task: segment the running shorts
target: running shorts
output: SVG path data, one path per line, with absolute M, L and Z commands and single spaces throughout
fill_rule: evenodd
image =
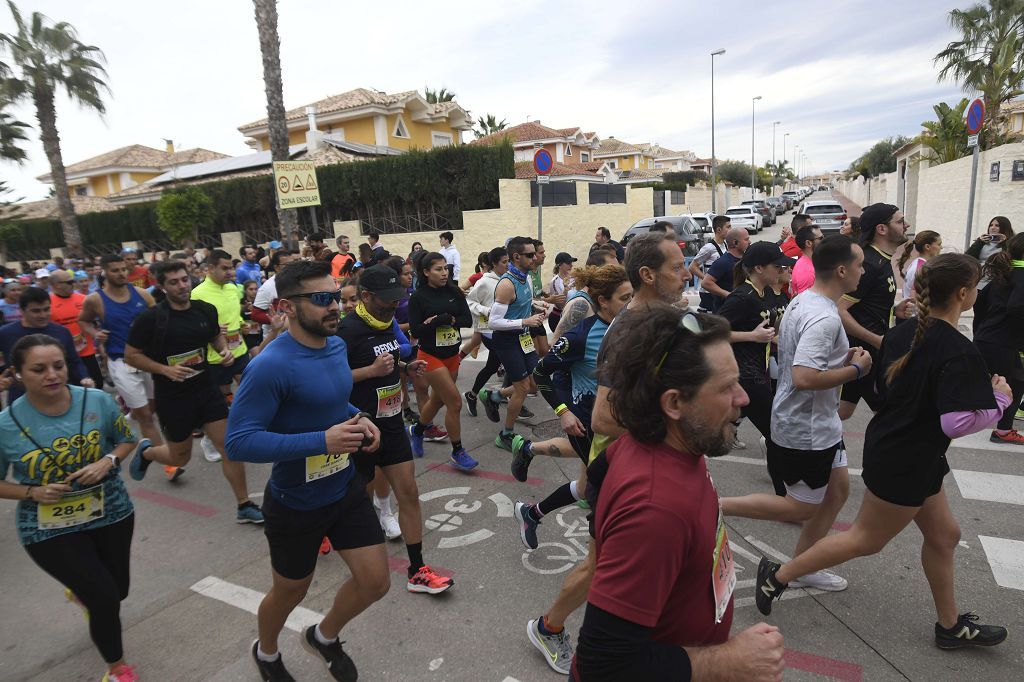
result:
M 413 456 L 409 440 L 402 417 L 398 416 L 373 421 L 381 432 L 381 445 L 375 452 L 368 452 L 358 451 L 352 454 L 352 458 L 358 471 L 367 481 L 371 481 L 375 475 L 375 466 L 384 467 L 403 463 L 412 460 Z
M 250 356 L 246 354 L 236 358 L 232 364 L 226 367 L 220 364 L 213 364 L 209 365 L 213 381 L 218 386 L 228 386 L 233 382 L 236 377 L 240 377 L 250 360 Z
M 496 352 L 505 369 L 508 380 L 514 383 L 521 381 L 531 375 L 538 361 L 538 356 L 535 350 L 528 353 L 524 353 L 520 336 L 522 332 L 516 331 L 494 331 L 491 338 L 493 352 Z
M 123 358 L 109 358 L 108 363 L 108 373 L 119 395 L 129 409 L 138 409 L 146 406 L 154 396 L 154 387 L 152 377 L 149 373 L 138 370 L 126 364 Z
M 428 353 L 421 348 L 418 351 L 417 359 L 424 360 L 426 364 L 425 372 L 429 372 L 443 368 L 452 373 L 458 372 L 461 362 L 457 354 L 447 358 L 438 358 Z
M 874 457 L 868 449 L 864 450 L 862 479 L 865 485 L 876 497 L 893 504 L 910 507 L 921 507 L 927 498 L 937 494 L 942 488 L 944 477 L 950 470 L 945 454 L 938 456 L 933 452 L 921 451 L 910 451 L 901 453 L 899 457 Z
M 882 364 L 880 352 L 873 347 L 865 344 L 864 348 L 868 351 L 872 359 L 872 366 L 869 372 L 858 379 L 842 384 L 839 400 L 857 405 L 862 397 L 873 412 L 877 412 L 882 407 L 883 399 L 877 392 L 876 385 L 877 371 Z
M 217 385 L 210 385 L 198 391 L 166 397 L 158 395 L 156 401 L 156 411 L 165 437 L 169 442 L 178 443 L 191 440 L 194 430 L 207 424 L 228 419 L 228 407 L 226 399 Z
M 766 442 L 768 471 L 773 483 L 777 495 L 784 496 L 788 494 L 799 501 L 811 504 L 820 504 L 824 498 L 832 469 L 839 466 L 846 466 L 846 451 L 842 441 L 824 450 L 799 450 L 782 447 L 768 438 Z

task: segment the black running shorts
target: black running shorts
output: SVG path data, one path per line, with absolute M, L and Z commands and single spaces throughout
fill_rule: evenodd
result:
M 399 464 L 412 460 L 413 456 L 408 436 L 406 432 L 402 415 L 378 420 L 373 420 L 381 432 L 381 445 L 375 452 L 366 452 L 360 451 L 352 454 L 352 458 L 358 471 L 367 481 L 371 481 L 375 474 L 374 468 L 378 466 L 383 467 Z
M 169 397 L 156 396 L 156 411 L 165 437 L 169 442 L 178 443 L 191 440 L 194 430 L 202 427 L 203 425 L 228 419 L 228 405 L 218 386 L 211 385 L 193 393 L 181 394 Z
M 768 438 L 766 442 L 767 456 L 767 468 L 777 495 L 786 496 L 786 485 L 792 486 L 802 481 L 812 490 L 820 489 L 828 484 L 837 452 L 843 445 L 842 441 L 824 450 L 795 450 L 778 445 Z
M 868 449 L 864 450 L 862 479 L 866 487 L 878 498 L 896 505 L 911 507 L 921 507 L 927 498 L 937 494 L 942 488 L 944 477 L 950 470 L 945 454 L 937 456 L 934 452 L 907 452 L 898 457 L 874 457 Z
M 504 367 L 508 378 L 513 383 L 521 381 L 531 375 L 538 361 L 538 355 L 535 351 L 528 354 L 524 353 L 520 341 L 520 332 L 504 331 L 493 331 L 491 342 L 492 351 L 496 352 Z

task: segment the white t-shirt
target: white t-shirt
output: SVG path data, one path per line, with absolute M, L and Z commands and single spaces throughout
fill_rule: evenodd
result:
M 271 276 L 258 288 L 256 296 L 253 303 L 253 306 L 269 313 L 272 306 L 277 297 L 275 276 Z M 269 335 L 271 331 L 270 325 L 263 324 L 262 327 L 264 336 Z
M 461 260 L 459 252 L 454 245 L 450 245 L 441 248 L 441 253 L 445 258 L 447 264 L 453 267 L 453 277 L 456 281 L 460 279 L 461 267 Z
M 698 252 L 693 261 L 706 273 L 710 267 L 726 250 L 724 244 L 720 245 L 713 241 L 704 245 Z M 698 283 L 698 293 L 704 291 Z
M 849 343 L 835 302 L 811 290 L 806 290 L 798 295 L 789 303 L 779 328 L 778 355 L 779 375 L 778 384 L 772 407 L 771 436 L 773 441 L 783 447 L 799 450 L 824 450 L 842 441 L 842 424 L 838 412 L 841 386 L 824 390 L 798 390 L 793 385 L 791 367 L 796 366 L 807 367 L 821 371 L 843 367 L 849 350 Z
M 915 294 L 914 287 L 915 278 L 918 271 L 926 262 L 923 258 L 915 258 L 906 271 L 903 290 L 903 297 L 907 299 L 913 299 Z

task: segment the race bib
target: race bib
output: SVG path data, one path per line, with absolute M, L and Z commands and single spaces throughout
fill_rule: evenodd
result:
M 73 336 L 73 342 L 76 352 L 80 353 L 87 348 L 87 342 L 83 334 L 80 333 Z
M 178 365 L 194 368 L 203 364 L 205 356 L 203 349 L 197 349 L 166 357 L 167 365 L 172 366 L 178 366 Z
M 307 457 L 305 461 L 305 482 L 312 482 L 335 474 L 345 469 L 349 466 L 349 453 L 343 453 L 339 454 L 323 454 Z
M 713 556 L 713 566 L 712 583 L 716 610 L 715 617 L 715 623 L 720 623 L 726 612 L 736 585 L 735 567 L 722 512 L 720 507 L 718 517 L 716 537 L 716 545 Z
M 436 329 L 435 338 L 435 345 L 438 347 L 446 347 L 456 345 L 459 343 L 459 334 L 458 330 L 450 326 L 441 326 Z
M 240 346 L 241 342 L 241 335 L 238 329 L 232 332 L 228 332 L 225 334 L 227 349 L 229 350 L 233 350 Z
M 402 409 L 402 395 L 400 382 L 390 386 L 382 387 L 376 389 L 377 397 L 377 407 L 376 416 L 379 418 L 392 417 L 398 415 Z
M 241 333 L 245 335 L 254 335 L 259 333 L 260 328 L 259 324 L 251 320 L 244 320 L 242 324 Z
M 535 345 L 531 334 L 527 331 L 520 334 L 519 339 L 520 345 L 524 353 L 527 354 L 535 352 Z
M 482 314 L 478 316 L 478 324 L 477 326 L 479 330 L 489 330 L 489 320 L 488 316 Z
M 104 494 L 102 484 L 84 490 L 71 492 L 64 495 L 59 502 L 50 504 L 38 503 L 37 508 L 37 521 L 39 530 L 53 530 L 81 525 L 102 518 L 104 514 Z

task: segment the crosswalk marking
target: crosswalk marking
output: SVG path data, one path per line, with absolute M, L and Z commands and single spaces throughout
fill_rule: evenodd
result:
M 190 589 L 199 594 L 222 602 L 256 615 L 260 603 L 265 595 L 261 592 L 225 581 L 213 576 L 208 576 L 192 585 Z M 285 627 L 296 632 L 302 632 L 311 625 L 320 623 L 323 619 L 323 615 L 300 606 L 294 609 L 285 623 Z
M 1003 587 L 1020 590 L 1024 590 L 1024 542 L 1015 540 L 979 535 L 979 539 L 982 544 L 996 583 Z
M 962 497 L 968 499 L 1024 505 L 1024 476 L 1001 474 L 963 470 L 953 470 L 954 477 L 959 487 Z
M 1021 453 L 1024 449 L 1019 445 L 999 443 L 995 443 L 989 440 L 991 431 L 986 429 L 986 430 L 956 439 L 951 443 L 951 447 L 992 451 Z

